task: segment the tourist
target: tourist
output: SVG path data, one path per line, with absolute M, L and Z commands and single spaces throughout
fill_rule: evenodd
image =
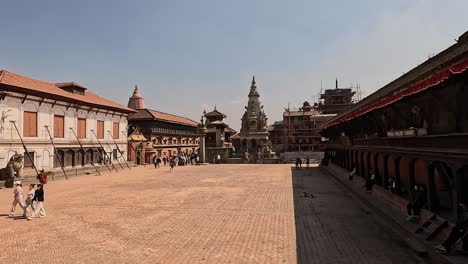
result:
M 295 162 L 296 168 L 296 169 L 300 169 L 301 167 L 302 162 L 300 157 L 297 157 Z
M 217 154 L 216 159 L 216 164 L 220 164 L 221 162 L 221 158 L 219 154 Z
M 36 189 L 35 192 L 34 200 L 36 203 L 35 209 L 30 217 L 28 217 L 28 220 L 30 220 L 34 217 L 35 217 L 39 212 L 41 216 L 45 218 L 46 214 L 44 206 L 44 191 L 43 186 L 42 184 L 38 184 Z
M 36 184 L 30 184 L 29 187 L 27 198 L 25 202 L 25 206 L 23 210 L 23 217 L 26 217 L 27 209 L 30 205 L 33 212 L 35 209 L 35 204 L 33 203 L 35 194 L 36 186 Z
M 159 168 L 160 167 L 161 159 L 159 156 L 157 156 L 156 161 L 156 168 Z
M 306 164 L 307 168 L 309 168 L 310 160 L 309 156 L 307 156 L 306 160 Z
M 165 154 L 163 157 L 163 163 L 165 167 L 167 164 L 167 158 Z
M 45 170 L 40 170 L 39 174 L 37 175 L 36 179 L 38 179 L 40 183 L 44 185 L 45 184 L 46 184 L 48 180 L 46 175 L 44 171 Z
M 414 186 L 415 192 L 415 198 L 410 201 L 407 205 L 407 211 L 408 217 L 407 219 L 408 221 L 413 219 L 419 217 L 420 211 L 426 202 L 427 196 L 427 194 L 424 188 L 417 185 Z
M 174 166 L 178 166 L 179 164 L 179 157 L 178 156 L 174 156 L 173 158 L 174 162 Z
M 466 203 L 459 203 L 459 215 L 456 223 L 448 237 L 441 245 L 433 246 L 438 250 L 443 253 L 448 253 L 456 246 L 458 241 L 463 237 L 463 250 L 468 253 L 468 235 L 466 235 L 468 228 L 468 207 Z
M 174 168 L 176 165 L 177 161 L 177 157 L 172 157 L 169 162 L 170 164 L 170 172 L 173 172 Z
M 15 212 L 17 204 L 19 204 L 22 209 L 25 210 L 25 205 L 21 181 L 16 181 L 12 184 L 14 184 L 14 197 L 10 214 L 10 215 L 12 218 L 15 214 Z M 27 209 L 26 209 L 27 211 L 29 210 Z
M 355 166 L 351 172 L 350 172 L 349 176 L 349 180 L 353 180 L 353 179 L 356 174 L 356 168 Z
M 157 155 L 155 155 L 152 160 L 152 164 L 153 163 L 155 168 L 157 168 Z
M 369 175 L 367 179 L 366 180 L 365 186 L 367 191 L 371 191 L 374 183 L 375 181 L 375 175 L 373 171 L 371 170 L 369 170 Z

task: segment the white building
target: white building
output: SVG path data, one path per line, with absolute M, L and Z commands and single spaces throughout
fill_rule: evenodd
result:
M 0 69 L 0 168 L 4 168 L 11 157 L 16 153 L 25 154 L 25 169 L 32 166 L 30 161 L 21 142 L 22 137 L 35 166 L 39 169 L 49 170 L 60 169 L 60 160 L 66 168 L 90 166 L 92 162 L 99 164 L 105 159 L 110 159 L 116 162 L 116 157 L 123 163 L 123 159 L 127 154 L 127 139 L 126 135 L 128 114 L 135 112 L 134 110 L 91 93 L 84 87 L 74 82 L 62 83 L 54 83 L 33 79 Z M 55 152 L 46 127 L 48 128 L 55 144 Z M 82 143 L 83 149 L 79 146 L 78 139 Z

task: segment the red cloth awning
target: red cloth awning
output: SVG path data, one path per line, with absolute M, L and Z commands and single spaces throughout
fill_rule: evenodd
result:
M 468 69 L 468 59 L 465 60 L 449 68 L 439 72 L 436 74 L 426 79 L 421 81 L 414 85 L 394 92 L 391 95 L 384 97 L 377 101 L 367 105 L 331 123 L 326 125 L 323 129 L 327 129 L 328 128 L 350 120 L 367 113 L 376 109 L 381 108 L 394 103 L 406 97 L 423 91 L 429 88 L 437 85 L 448 79 L 455 74 L 459 74 L 463 72 Z

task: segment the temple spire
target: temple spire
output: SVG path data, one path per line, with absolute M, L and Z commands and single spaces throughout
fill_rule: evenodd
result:
M 136 83 L 134 88 L 133 95 L 129 98 L 128 107 L 134 109 L 143 109 L 145 108 L 144 99 L 141 95 L 137 85 Z

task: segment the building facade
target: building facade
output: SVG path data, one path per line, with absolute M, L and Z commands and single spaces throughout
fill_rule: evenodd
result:
M 457 205 L 459 201 L 468 202 L 468 106 L 468 32 L 459 38 L 458 42 L 375 92 L 344 112 L 338 115 L 323 125 L 322 135 L 330 139 L 330 144 L 327 148 L 326 153 L 333 163 L 349 170 L 356 168 L 359 176 L 368 177 L 371 169 L 375 172 L 376 183 L 384 188 L 388 187 L 389 182 L 395 182 L 395 194 L 407 199 L 414 198 L 414 185 L 423 186 L 427 191 L 427 209 L 440 214 L 449 219 L 455 219 L 457 214 Z
M 4 167 L 15 153 L 24 154 L 25 174 L 32 172 L 33 163 L 36 168 L 48 171 L 60 168 L 62 163 L 66 168 L 75 168 L 89 166 L 93 163 L 101 163 L 105 160 L 124 162 L 127 150 L 126 130 L 127 124 L 127 116 L 135 111 L 134 110 L 96 95 L 88 91 L 86 87 L 74 82 L 62 83 L 55 83 L 38 80 L 4 70 L 0 72 L 0 142 L 0 168 Z M 27 149 L 26 153 L 21 141 L 23 140 Z M 51 137 L 56 148 L 52 144 Z M 82 143 L 82 148 L 78 142 Z
M 138 87 L 135 87 L 132 97 L 130 97 L 128 106 L 135 108 L 136 112 L 131 114 L 128 118 L 129 128 L 129 148 L 128 159 L 139 164 L 152 162 L 153 157 L 158 156 L 172 156 L 196 153 L 199 145 L 199 136 L 197 133 L 197 127 L 198 123 L 188 118 L 146 108 L 144 108 L 144 99 L 141 95 Z
M 211 162 L 215 161 L 217 155 L 220 155 L 222 163 L 226 161 L 232 151 L 231 136 L 235 135 L 236 131 L 231 128 L 223 121 L 227 116 L 217 110 L 215 105 L 214 111 L 209 112 L 204 114 L 205 120 L 205 125 L 207 129 L 207 133 L 205 138 L 206 146 L 206 155 L 207 161 Z

